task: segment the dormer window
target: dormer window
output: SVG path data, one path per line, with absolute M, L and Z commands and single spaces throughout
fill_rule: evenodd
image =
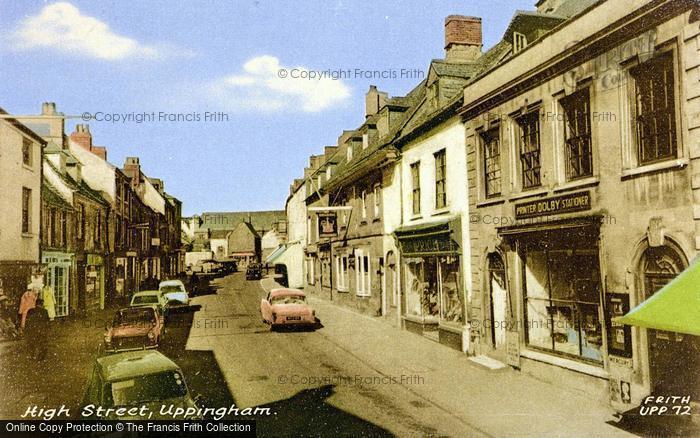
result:
M 326 170 L 326 180 L 329 180 L 331 178 L 332 174 L 332 169 L 330 165 Z
M 362 145 L 363 151 L 365 148 L 366 150 L 369 145 L 369 135 L 368 133 L 364 133 L 362 137 Z
M 513 32 L 513 51 L 515 55 L 527 47 L 527 39 L 525 35 L 521 33 L 517 32 Z
M 352 144 L 348 144 L 346 153 L 346 157 L 347 161 L 351 161 L 353 155 Z

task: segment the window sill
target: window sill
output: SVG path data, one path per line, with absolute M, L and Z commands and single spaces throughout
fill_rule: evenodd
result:
M 448 214 L 450 213 L 450 209 L 449 206 L 448 206 L 438 209 L 437 209 L 433 212 L 431 216 L 438 216 Z
M 356 293 L 356 297 L 361 298 L 370 298 L 371 296 L 371 294 L 360 293 Z
M 34 172 L 34 168 L 30 166 L 23 163 L 22 165 L 23 169 L 28 170 L 26 171 Z
M 380 222 L 381 218 L 380 217 L 376 217 L 371 221 L 374 223 Z
M 607 379 L 609 378 L 609 374 L 602 368 L 602 363 L 600 367 L 548 354 L 535 351 L 530 349 L 522 348 L 520 352 L 521 356 L 532 360 L 558 366 L 574 371 L 596 377 Z
M 505 198 L 501 197 L 496 197 L 492 198 L 488 198 L 482 201 L 478 202 L 477 202 L 476 206 L 477 208 L 490 206 L 491 205 L 501 204 L 505 202 L 506 200 Z
M 410 218 L 411 221 L 419 220 L 423 218 L 422 215 L 415 215 Z
M 510 197 L 509 200 L 512 201 L 528 198 L 532 197 L 536 197 L 540 196 L 545 195 L 548 193 L 548 189 L 538 189 L 540 190 L 532 191 L 524 191 Z
M 22 235 L 23 238 L 31 238 L 35 237 L 35 234 L 31 233 L 27 233 L 23 232 Z
M 621 181 L 633 177 L 665 170 L 682 169 L 689 165 L 689 160 L 685 158 L 680 159 L 665 161 L 642 166 L 630 169 L 626 169 L 622 171 Z
M 347 293 L 350 291 L 346 288 L 336 288 L 337 292 L 342 293 Z
M 599 184 L 599 178 L 596 176 L 590 177 L 574 180 L 554 187 L 552 192 L 556 193 L 575 190 L 586 187 L 594 186 Z

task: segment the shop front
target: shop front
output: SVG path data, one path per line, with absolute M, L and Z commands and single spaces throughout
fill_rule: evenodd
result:
M 61 317 L 68 316 L 70 308 L 70 292 L 72 285 L 71 277 L 73 265 L 73 256 L 71 253 L 48 251 L 42 252 L 42 262 L 46 267 L 45 284 L 53 289 L 55 298 L 55 307 L 56 317 Z
M 456 233 L 460 226 L 458 218 L 441 222 L 402 227 L 394 232 L 400 247 L 403 277 L 403 312 L 402 316 L 404 327 L 408 330 L 425 336 L 457 349 L 461 349 L 465 318 L 464 291 L 462 285 L 462 275 L 460 267 L 461 257 Z
M 84 272 L 84 280 L 85 306 L 86 310 L 90 310 L 103 309 L 105 304 L 104 283 L 104 264 L 102 256 L 94 254 L 87 254 Z

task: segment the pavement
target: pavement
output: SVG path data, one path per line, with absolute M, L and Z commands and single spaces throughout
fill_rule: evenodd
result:
M 225 279 L 217 294 L 195 299 L 202 307 L 196 314 L 186 349 L 212 351 L 238 407 L 266 406 L 274 408 L 275 414 L 270 418 L 259 418 L 258 431 L 263 435 L 325 434 L 389 436 L 633 436 L 605 422 L 613 420 L 612 409 L 577 393 L 571 393 L 512 369 L 488 370 L 470 361 L 464 354 L 417 335 L 393 327 L 385 322 L 353 312 L 312 296 L 309 300 L 322 324 L 322 328 L 304 332 L 272 332 L 260 321 L 259 302 L 270 288 L 279 287 L 271 277 L 257 282 L 248 282 L 234 276 Z

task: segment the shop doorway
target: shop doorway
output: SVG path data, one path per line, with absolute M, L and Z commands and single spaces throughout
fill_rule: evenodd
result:
M 63 317 L 68 315 L 69 291 L 68 287 L 69 283 L 69 265 L 59 264 L 53 264 L 48 267 L 46 274 L 46 283 L 54 289 L 56 317 Z
M 488 275 L 490 299 L 490 321 L 488 322 L 490 326 L 492 346 L 496 351 L 504 350 L 506 342 L 507 308 L 507 294 L 505 278 L 505 268 L 503 260 L 500 254 L 493 253 L 488 255 Z
M 653 395 L 690 395 L 694 401 L 700 400 L 700 382 L 698 371 L 700 364 L 700 344 L 698 337 L 679 333 L 648 329 L 647 334 L 649 357 L 649 367 L 651 383 L 651 391 Z M 642 261 L 644 298 L 648 299 L 674 278 L 688 266 L 684 258 L 679 252 L 667 246 L 646 249 Z

